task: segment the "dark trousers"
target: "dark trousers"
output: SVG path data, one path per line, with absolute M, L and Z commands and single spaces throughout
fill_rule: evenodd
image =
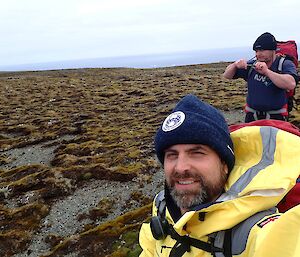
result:
M 280 114 L 270 114 L 270 119 L 272 119 L 279 120 L 288 121 L 288 117 L 286 116 L 284 116 Z M 245 118 L 245 123 L 246 123 L 250 122 L 255 121 L 254 113 L 251 112 L 247 112 Z M 265 119 L 266 119 L 266 116 L 267 118 L 266 112 L 257 112 L 257 118 L 258 120 Z

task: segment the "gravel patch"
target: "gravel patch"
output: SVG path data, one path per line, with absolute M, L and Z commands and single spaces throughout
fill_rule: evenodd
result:
M 86 214 L 92 208 L 96 207 L 99 201 L 104 198 L 114 199 L 115 203 L 111 212 L 106 218 L 101 219 L 98 223 L 98 225 L 115 218 L 129 210 L 124 209 L 124 203 L 130 200 L 131 193 L 134 191 L 141 191 L 145 195 L 153 199 L 157 192 L 163 189 L 164 180 L 163 176 L 163 172 L 158 172 L 154 174 L 150 183 L 145 183 L 142 188 L 139 179 L 125 183 L 104 180 L 100 181 L 92 181 L 87 185 L 77 190 L 71 195 L 53 205 L 49 214 L 43 221 L 43 225 L 40 231 L 35 234 L 29 247 L 25 253 L 17 254 L 13 255 L 16 257 L 36 257 L 46 253 L 46 252 L 50 250 L 48 244 L 44 242 L 46 236 L 52 234 L 63 237 L 67 237 L 75 234 L 82 230 L 85 224 L 91 223 L 89 219 L 78 221 L 78 216 L 81 214 Z M 69 256 L 76 256 L 75 253 Z
M 30 145 L 25 147 L 12 149 L 0 152 L 12 161 L 6 164 L 0 164 L 0 169 L 11 169 L 15 168 L 19 166 L 37 164 L 41 164 L 46 165 L 51 167 L 50 162 L 54 157 L 54 150 L 58 147 L 59 143 L 65 140 L 71 140 L 76 136 L 70 135 L 66 135 L 57 139 L 42 143 L 34 145 Z
M 50 250 L 49 246 L 44 240 L 47 235 L 52 234 L 63 237 L 67 237 L 75 234 L 81 231 L 85 225 L 91 222 L 89 219 L 78 220 L 79 215 L 83 214 L 87 214 L 89 210 L 96 207 L 100 200 L 105 198 L 114 199 L 115 203 L 111 212 L 107 217 L 98 221 L 98 225 L 113 219 L 129 210 L 124 209 L 124 203 L 130 200 L 131 193 L 135 191 L 139 191 L 150 198 L 154 197 L 156 193 L 163 189 L 164 179 L 163 171 L 153 174 L 151 182 L 141 176 L 132 181 L 124 183 L 115 181 L 99 180 L 90 181 L 89 184 L 77 189 L 72 195 L 68 196 L 64 199 L 58 201 L 52 206 L 49 215 L 44 218 L 42 227 L 34 236 L 29 247 L 26 252 L 14 255 L 14 257 L 37 257 L 45 253 Z M 11 168 L 17 166 L 26 164 L 41 163 L 49 166 L 54 155 L 53 152 L 57 146 L 45 147 L 46 143 L 37 145 L 30 146 L 19 149 L 6 150 L 5 154 L 14 159 L 12 163 L 0 166 L 0 168 Z M 244 121 L 244 113 L 241 111 L 229 111 L 223 113 L 228 124 L 236 124 Z M 77 256 L 76 252 L 68 255 L 70 257 Z M 136 208 L 133 202 L 132 209 Z
M 233 110 L 235 111 L 230 111 L 222 112 L 225 118 L 226 122 L 230 125 L 234 124 L 243 123 L 245 118 L 245 114 L 243 110 Z

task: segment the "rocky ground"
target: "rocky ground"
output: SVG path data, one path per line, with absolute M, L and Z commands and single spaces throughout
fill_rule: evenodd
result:
M 229 124 L 235 124 L 243 121 L 244 115 L 242 111 L 245 95 L 244 81 L 226 81 L 220 76 L 226 67 L 226 63 L 154 69 L 89 69 L 31 72 L 0 73 L 0 86 L 1 90 L 0 111 L 0 256 L 30 257 L 47 256 L 137 256 L 139 251 L 137 240 L 139 225 L 150 216 L 151 201 L 154 196 L 163 186 L 163 173 L 155 158 L 153 147 L 153 135 L 166 114 L 171 110 L 180 97 L 188 93 L 193 93 L 222 110 Z M 293 111 L 292 123 L 299 125 L 299 111 Z
M 49 214 L 43 219 L 41 228 L 37 233 L 33 235 L 32 239 L 26 251 L 22 253 L 18 253 L 13 256 L 18 257 L 35 257 L 49 250 L 49 246 L 45 241 L 45 235 L 52 234 L 63 238 L 71 236 L 84 229 L 84 225 L 89 223 L 88 219 L 78 220 L 78 216 L 88 213 L 89 210 L 97 206 L 99 199 L 107 198 L 115 200 L 114 208 L 108 213 L 107 217 L 102 219 L 101 222 L 109 221 L 116 218 L 124 213 L 123 203 L 129 200 L 132 193 L 139 191 L 144 195 L 152 197 L 158 192 L 163 189 L 163 170 L 153 174 L 150 181 L 144 182 L 142 178 L 136 178 L 126 183 L 116 181 L 104 180 L 92 180 L 88 184 L 76 189 L 72 194 L 54 203 L 51 207 Z M 6 154 L 9 158 L 15 160 L 10 163 L 2 166 L 7 169 L 25 165 L 39 164 L 50 165 L 51 161 L 55 156 L 54 151 L 57 147 L 53 146 L 48 147 L 43 143 L 35 145 L 6 151 Z M 243 113 L 239 111 L 228 111 L 223 113 L 227 121 L 233 123 L 242 122 L 244 117 Z M 9 201 L 6 205 L 11 208 L 18 206 L 17 202 Z M 30 194 L 24 197 L 23 202 L 29 202 Z M 132 207 L 125 210 L 128 211 L 138 207 L 134 202 Z M 78 253 L 71 253 L 67 256 L 77 256 Z M 21 199 L 13 199 L 16 201 L 21 201 Z

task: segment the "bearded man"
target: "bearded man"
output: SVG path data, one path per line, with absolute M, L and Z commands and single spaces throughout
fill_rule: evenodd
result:
M 230 134 L 227 124 L 221 112 L 193 95 L 188 95 L 181 99 L 159 128 L 155 137 L 155 148 L 157 157 L 164 169 L 165 179 L 165 189 L 157 194 L 154 200 L 152 216 L 150 223 L 145 222 L 140 229 L 139 240 L 142 251 L 140 257 L 166 256 L 177 257 L 207 257 L 211 256 L 224 257 L 232 256 L 247 257 L 295 257 L 299 255 L 300 248 L 299 239 L 300 213 L 300 204 L 282 215 L 277 211 L 276 206 L 293 186 L 299 175 L 300 151 L 300 137 L 270 126 L 259 126 L 243 127 Z

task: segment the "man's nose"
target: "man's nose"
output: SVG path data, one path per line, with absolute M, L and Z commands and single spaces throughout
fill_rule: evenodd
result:
M 180 173 L 180 172 L 184 172 L 190 169 L 190 164 L 188 156 L 185 154 L 179 154 L 176 162 L 175 169 L 176 171 Z

